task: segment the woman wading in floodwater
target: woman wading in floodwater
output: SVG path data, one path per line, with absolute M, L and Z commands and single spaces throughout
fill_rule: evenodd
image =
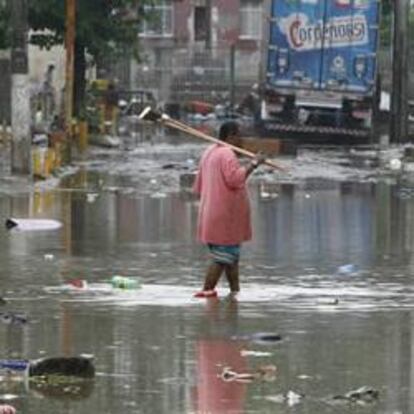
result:
M 203 154 L 200 161 L 198 173 L 193 188 L 194 192 L 200 196 L 197 236 L 198 240 L 209 247 L 212 261 L 207 270 L 202 291 L 196 293 L 194 297 L 211 297 L 218 296 L 215 288 L 224 270 L 230 287 L 231 293 L 235 294 L 240 291 L 239 282 L 239 267 L 240 247 L 241 243 L 250 240 L 252 236 L 250 210 L 250 204 L 246 186 L 247 177 L 266 159 L 261 155 L 256 156 L 247 167 L 242 167 L 233 149 L 223 145 L 213 144 Z M 240 147 L 241 142 L 238 124 L 234 122 L 226 122 L 220 127 L 219 140 Z

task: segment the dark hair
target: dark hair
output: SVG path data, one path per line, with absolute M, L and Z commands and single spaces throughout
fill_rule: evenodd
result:
M 228 121 L 228 122 L 223 123 L 220 128 L 219 135 L 219 139 L 223 141 L 226 141 L 229 136 L 236 135 L 239 133 L 239 126 L 236 122 L 232 121 Z

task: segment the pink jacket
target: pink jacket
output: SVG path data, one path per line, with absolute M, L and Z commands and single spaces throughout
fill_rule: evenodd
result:
M 194 184 L 193 191 L 201 196 L 197 232 L 197 238 L 203 243 L 208 243 L 224 245 L 234 245 L 251 239 L 252 235 L 249 200 L 246 188 L 246 169 L 241 166 L 234 152 L 229 148 L 215 143 L 204 152 L 200 161 L 199 170 Z

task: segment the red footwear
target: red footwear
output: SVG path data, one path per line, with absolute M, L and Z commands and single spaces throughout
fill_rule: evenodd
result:
M 217 297 L 217 291 L 215 290 L 201 290 L 203 291 L 196 292 L 194 295 L 195 298 L 210 298 Z
M 84 289 L 87 287 L 87 283 L 85 280 L 79 279 L 68 280 L 67 284 L 73 287 L 80 289 Z

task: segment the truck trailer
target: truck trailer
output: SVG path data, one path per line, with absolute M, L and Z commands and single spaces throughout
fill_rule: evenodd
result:
M 334 136 L 375 139 L 380 97 L 380 82 L 377 70 L 377 56 L 379 38 L 380 0 L 271 0 L 270 15 L 267 19 L 269 23 L 269 34 L 265 52 L 266 68 L 260 90 L 261 102 L 257 122 L 260 132 L 267 135 L 271 134 L 303 136 L 303 134 L 320 138 Z

